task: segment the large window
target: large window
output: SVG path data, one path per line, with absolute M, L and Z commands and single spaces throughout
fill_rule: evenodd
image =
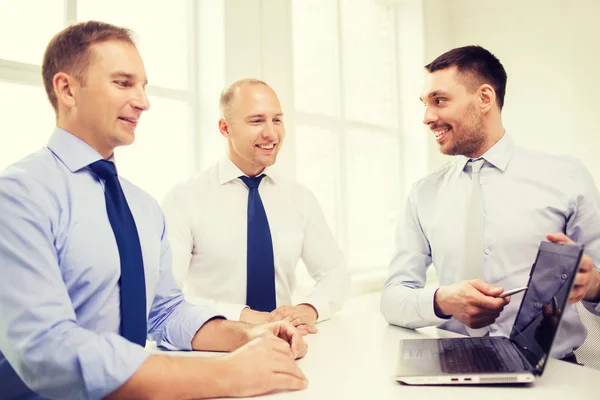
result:
M 134 33 L 134 38 L 144 61 L 149 81 L 148 92 L 151 109 L 142 115 L 137 131 L 134 145 L 116 149 L 116 158 L 121 174 L 143 188 L 159 200 L 178 181 L 187 177 L 200 167 L 201 139 L 197 135 L 206 120 L 217 120 L 218 91 L 224 83 L 223 75 L 213 74 L 209 79 L 198 71 L 200 52 L 204 51 L 210 59 L 212 68 L 224 69 L 223 51 L 215 48 L 223 45 L 223 2 L 183 0 L 172 1 L 167 6 L 162 2 L 106 0 L 0 0 L 0 51 L 0 107 L 3 116 L 0 120 L 0 169 L 42 147 L 52 131 L 55 121 L 53 109 L 46 98 L 41 79 L 41 65 L 43 53 L 48 42 L 61 29 L 74 21 L 97 20 L 130 28 Z M 200 86 L 204 87 L 204 81 L 210 82 L 207 90 L 200 94 Z M 212 43 L 207 42 L 205 37 L 212 37 Z M 200 27 L 199 20 L 206 22 Z M 203 106 L 210 101 L 215 104 Z
M 400 145 L 394 11 L 371 0 L 292 0 L 293 99 L 295 111 L 296 168 L 298 179 L 307 185 L 319 199 L 327 219 L 343 249 L 353 273 L 370 272 L 387 266 L 393 251 L 393 240 L 399 202 L 400 180 Z

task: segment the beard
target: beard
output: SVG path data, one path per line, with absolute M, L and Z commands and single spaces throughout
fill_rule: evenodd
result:
M 448 125 L 446 126 L 452 129 L 452 136 L 450 141 L 447 146 L 440 146 L 440 150 L 443 154 L 450 155 L 462 155 L 469 156 L 476 153 L 484 146 L 486 139 L 485 135 L 483 132 L 483 124 L 482 120 L 477 114 L 474 105 L 470 104 L 466 112 L 461 126 L 455 127 Z

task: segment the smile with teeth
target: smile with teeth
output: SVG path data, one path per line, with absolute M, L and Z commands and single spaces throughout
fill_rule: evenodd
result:
M 434 130 L 434 132 L 436 139 L 441 137 L 444 134 L 450 130 L 450 128 L 442 128 L 444 129 Z
M 268 144 L 263 144 L 265 145 L 258 144 L 257 146 L 262 149 L 265 150 L 270 150 L 274 148 L 276 144 L 272 143 Z

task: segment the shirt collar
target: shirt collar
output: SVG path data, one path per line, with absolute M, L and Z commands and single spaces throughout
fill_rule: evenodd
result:
M 514 153 L 515 149 L 514 143 L 509 135 L 505 133 L 502 138 L 480 157 L 500 170 L 504 172 L 508 165 Z M 457 176 L 464 170 L 466 164 L 472 159 L 462 155 L 456 156 Z
M 96 161 L 103 159 L 101 155 L 88 144 L 79 138 L 67 131 L 57 126 L 48 141 L 47 146 L 72 173 L 76 172 Z M 114 155 L 108 160 L 114 162 Z
M 218 166 L 218 180 L 219 186 L 229 182 L 237 179 L 241 176 L 246 175 L 227 157 L 225 157 L 219 161 Z M 267 167 L 260 173 L 266 175 L 266 178 L 275 184 L 276 178 L 275 170 L 271 167 Z

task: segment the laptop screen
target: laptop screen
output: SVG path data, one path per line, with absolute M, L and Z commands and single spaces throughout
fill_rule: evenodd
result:
M 555 244 L 548 242 L 542 242 L 530 273 L 528 288 L 524 296 L 510 336 L 514 343 L 520 348 L 521 352 L 536 369 L 538 374 L 542 373 L 554 339 L 558 330 L 559 324 L 569 296 L 583 251 L 583 246 L 576 244 Z

